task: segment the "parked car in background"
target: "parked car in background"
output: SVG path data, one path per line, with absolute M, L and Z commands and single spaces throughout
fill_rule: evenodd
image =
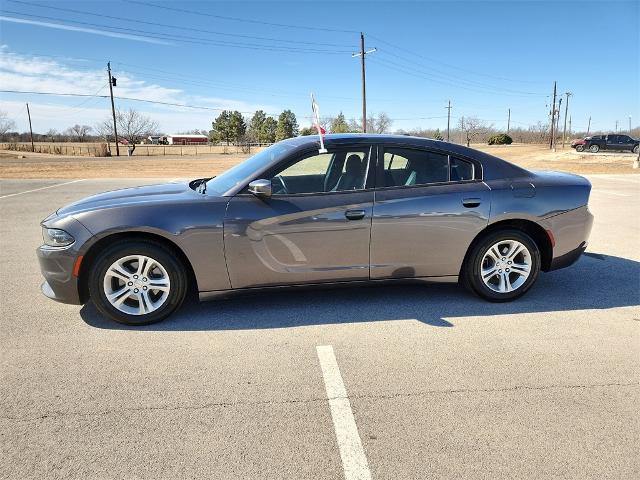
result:
M 279 142 L 214 178 L 125 189 L 94 195 L 57 210 L 42 222 L 44 243 L 37 251 L 45 280 L 42 289 L 46 296 L 64 303 L 83 304 L 91 299 L 101 313 L 121 323 L 138 325 L 160 321 L 178 308 L 191 287 L 205 300 L 238 292 L 250 293 L 259 289 L 307 285 L 343 285 L 385 281 L 460 282 L 480 297 L 495 302 L 514 300 L 531 288 L 540 273 L 572 265 L 585 250 L 593 218 L 587 206 L 592 185 L 581 176 L 551 172 L 532 172 L 485 153 L 450 143 L 408 136 L 328 134 L 322 151 L 317 136 L 299 137 Z
M 609 134 L 607 135 L 600 135 L 588 136 L 583 139 L 577 139 L 572 142 L 571 147 L 576 149 L 576 151 L 580 152 L 587 150 L 594 154 L 601 150 L 618 151 L 631 151 L 634 153 L 638 153 L 640 141 L 624 134 Z

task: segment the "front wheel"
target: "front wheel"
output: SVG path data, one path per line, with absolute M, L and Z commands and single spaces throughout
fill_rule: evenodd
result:
M 576 151 L 579 152 L 583 152 L 584 150 L 584 145 L 577 145 L 576 147 Z
M 598 153 L 598 152 L 600 149 L 600 147 L 596 144 L 594 144 L 590 146 L 589 149 L 591 153 Z
M 524 232 L 517 230 L 502 230 L 489 235 L 477 244 L 470 253 L 463 272 L 463 281 L 468 288 L 481 297 L 491 302 L 503 302 L 513 300 L 523 295 L 535 282 L 539 274 L 541 261 L 539 249 L 534 241 Z
M 100 254 L 94 263 L 89 280 L 90 295 L 98 310 L 104 315 L 117 322 L 129 325 L 145 325 L 163 320 L 179 307 L 185 298 L 187 287 L 187 276 L 183 265 L 172 253 L 157 243 L 141 241 L 126 241 L 112 245 Z

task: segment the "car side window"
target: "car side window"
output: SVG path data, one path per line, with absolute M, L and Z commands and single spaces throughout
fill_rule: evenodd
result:
M 465 181 L 474 179 L 474 165 L 470 162 L 459 159 L 451 156 L 450 159 L 450 181 Z
M 384 171 L 384 186 L 388 187 L 397 186 L 411 186 L 431 183 L 446 182 L 449 180 L 449 164 L 447 155 L 423 150 L 391 147 L 385 149 L 384 162 L 385 166 Z
M 326 153 L 308 153 L 274 174 L 271 179 L 273 195 L 284 195 L 318 193 L 358 190 L 365 188 L 369 162 L 369 147 L 363 147 L 359 149 L 337 150 Z

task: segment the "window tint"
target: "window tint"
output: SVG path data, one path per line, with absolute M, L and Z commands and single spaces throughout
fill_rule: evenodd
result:
M 456 157 L 450 157 L 450 167 L 451 171 L 450 180 L 455 181 L 474 180 L 474 169 L 473 165 L 469 162 L 455 158 Z
M 363 147 L 362 149 L 349 151 L 345 150 L 339 150 L 323 154 L 315 153 L 307 154 L 278 172 L 271 178 L 273 195 L 282 195 L 308 193 L 317 193 L 356 190 L 363 189 L 365 185 L 369 160 L 369 147 Z
M 386 151 L 384 154 L 384 168 L 387 169 L 393 168 L 394 169 L 405 169 L 408 161 L 407 158 L 403 157 L 398 154 Z
M 442 154 L 420 150 L 397 148 L 386 148 L 385 153 L 384 186 L 407 186 L 443 182 L 449 181 L 448 164 L 448 156 Z M 388 162 L 387 164 L 387 157 L 389 154 Z

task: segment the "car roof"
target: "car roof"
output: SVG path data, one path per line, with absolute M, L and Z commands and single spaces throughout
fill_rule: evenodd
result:
M 478 161 L 483 166 L 483 180 L 493 180 L 503 178 L 525 177 L 531 175 L 529 171 L 497 157 L 462 145 L 428 138 L 405 135 L 357 133 L 346 133 L 342 134 L 328 134 L 324 136 L 325 147 L 338 146 L 342 144 L 354 144 L 369 143 L 421 147 L 444 151 L 456 155 Z M 296 137 L 282 141 L 293 146 L 298 150 L 313 147 L 320 147 L 318 135 L 309 135 Z

